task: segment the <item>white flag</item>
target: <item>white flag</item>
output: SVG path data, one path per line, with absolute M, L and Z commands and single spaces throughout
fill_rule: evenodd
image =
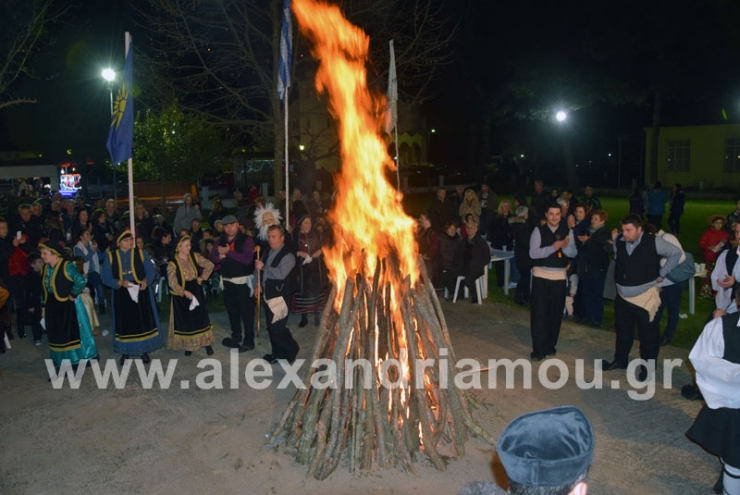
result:
M 387 106 L 385 124 L 385 131 L 388 135 L 397 126 L 397 105 L 398 95 L 397 80 L 394 51 L 393 40 L 389 42 L 390 46 L 390 61 L 388 81 Z

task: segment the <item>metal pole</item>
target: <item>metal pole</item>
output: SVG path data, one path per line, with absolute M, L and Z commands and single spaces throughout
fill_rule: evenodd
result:
M 284 113 L 285 117 L 284 122 L 285 144 L 285 180 L 286 188 L 285 195 L 286 193 L 285 204 L 285 219 L 286 231 L 289 227 L 289 199 L 290 195 L 289 182 L 289 176 L 290 172 L 289 168 L 288 135 L 288 122 L 289 118 L 288 99 L 288 87 L 286 87 L 284 97 Z
M 116 171 L 117 165 L 112 163 L 113 175 L 113 198 L 117 206 L 117 190 L 116 186 L 117 182 L 116 177 Z M 113 87 L 112 82 L 109 82 L 110 105 L 111 119 L 113 115 Z
M 133 236 L 136 237 L 135 224 L 134 196 L 132 162 L 132 158 L 128 158 L 128 176 L 129 214 L 130 230 Z M 125 32 L 125 51 L 127 57 L 129 55 L 130 43 L 130 32 Z M 131 98 L 133 98 L 133 93 L 131 93 Z

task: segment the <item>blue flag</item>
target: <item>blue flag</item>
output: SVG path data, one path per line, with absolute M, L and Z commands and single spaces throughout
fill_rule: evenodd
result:
M 110 154 L 112 163 L 116 165 L 132 157 L 134 116 L 133 101 L 133 58 L 132 41 L 129 37 L 128 52 L 126 56 L 122 83 L 115 97 L 112 118 L 109 130 L 106 146 Z
M 284 0 L 283 16 L 281 32 L 279 62 L 279 74 L 277 86 L 277 94 L 281 101 L 284 101 L 285 96 L 290 85 L 290 75 L 291 69 L 290 65 L 292 60 L 292 31 L 291 10 L 290 0 Z

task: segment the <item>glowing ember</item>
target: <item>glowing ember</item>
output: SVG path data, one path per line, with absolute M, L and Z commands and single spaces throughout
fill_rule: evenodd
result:
M 417 256 L 418 249 L 413 236 L 414 220 L 404 213 L 401 203 L 402 195 L 393 188 L 384 175 L 385 171 L 395 166 L 379 133 L 384 121 L 381 109 L 385 109 L 385 100 L 381 96 L 373 97 L 367 88 L 365 64 L 368 56 L 369 39 L 362 30 L 347 21 L 337 7 L 308 0 L 295 0 L 293 6 L 301 31 L 314 43 L 312 54 L 321 62 L 316 78 L 317 89 L 328 94 L 331 113 L 338 120 L 341 143 L 342 170 L 337 179 L 338 193 L 335 207 L 330 213 L 330 219 L 341 227 L 335 246 L 323 254 L 332 278 L 341 295 L 347 277 L 357 272 L 373 274 L 377 258 L 397 257 L 400 265 L 397 283 L 401 283 L 401 274 L 410 276 L 412 286 L 418 278 Z

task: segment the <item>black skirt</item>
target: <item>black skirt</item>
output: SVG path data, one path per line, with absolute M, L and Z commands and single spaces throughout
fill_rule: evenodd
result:
M 56 300 L 52 294 L 50 294 L 46 303 L 45 320 L 49 346 L 52 351 L 62 352 L 81 348 L 80 332 L 75 303 L 71 301 L 66 300 L 62 302 Z
M 735 467 L 740 467 L 740 409 L 722 408 L 712 409 L 705 405 L 699 413 L 694 423 L 687 433 L 688 437 L 702 446 L 711 453 L 721 457 L 726 464 Z
M 152 304 L 149 287 L 139 292 L 138 297 L 138 303 L 132 300 L 128 290 L 122 287 L 113 291 L 114 327 L 115 331 L 114 344 L 114 351 L 119 353 L 137 355 L 156 350 L 163 346 L 154 313 L 155 309 Z
M 213 330 L 208 313 L 202 287 L 194 280 L 185 282 L 185 290 L 191 292 L 198 301 L 199 305 L 191 311 L 190 308 L 191 300 L 185 297 L 176 296 L 172 296 L 172 308 L 174 320 L 174 337 L 186 339 L 199 339 Z

